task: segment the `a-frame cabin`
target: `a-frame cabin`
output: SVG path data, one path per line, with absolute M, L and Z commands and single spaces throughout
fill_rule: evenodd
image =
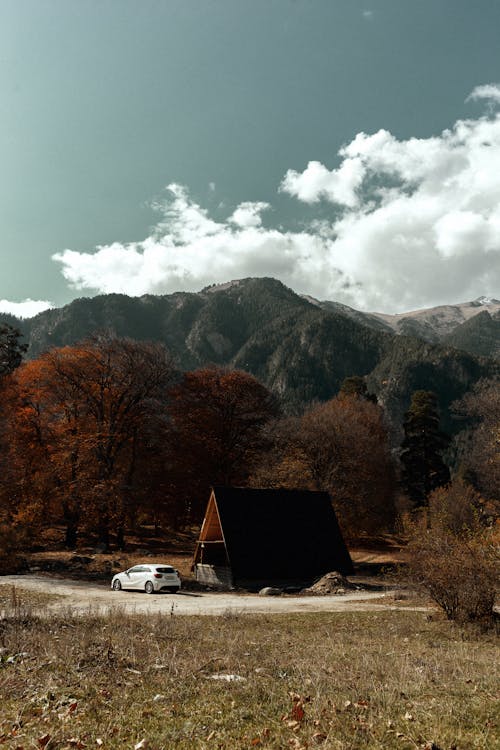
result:
M 226 487 L 220 486 L 212 490 L 194 556 L 194 570 L 197 581 L 223 588 L 242 586 L 255 588 L 266 585 L 306 584 L 326 573 L 335 570 L 347 575 L 353 571 L 352 561 L 346 547 L 328 493 L 296 490 L 257 489 Z

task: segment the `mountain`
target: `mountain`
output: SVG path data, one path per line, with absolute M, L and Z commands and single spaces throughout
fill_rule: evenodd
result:
M 73 344 L 91 334 L 104 331 L 141 340 L 161 340 L 175 356 L 181 369 L 190 369 L 213 363 L 248 370 L 279 394 L 291 411 L 311 401 L 327 399 L 335 394 L 344 378 L 353 375 L 365 376 L 370 387 L 387 407 L 395 425 L 400 423 L 414 390 L 424 388 L 436 391 L 444 410 L 482 377 L 498 377 L 499 363 L 476 354 L 492 354 L 497 350 L 488 344 L 490 322 L 480 315 L 450 327 L 451 333 L 470 346 L 474 336 L 462 331 L 466 324 L 480 326 L 484 333 L 480 351 L 471 354 L 452 347 L 451 342 L 431 343 L 416 337 L 396 333 L 393 325 L 377 316 L 359 312 L 334 302 L 322 302 L 298 295 L 276 280 L 249 278 L 206 288 L 198 293 L 178 293 L 161 296 L 146 295 L 136 298 L 113 294 L 75 300 L 65 307 L 46 311 L 29 320 L 16 321 L 29 343 L 28 356 L 35 357 L 51 346 Z M 434 312 L 427 320 L 440 319 L 440 314 Z M 496 317 L 491 333 L 497 332 Z M 454 426 L 449 418 L 447 427 L 453 430 Z
M 376 330 L 419 338 L 430 343 L 443 343 L 463 350 L 475 355 L 500 358 L 500 300 L 482 297 L 473 301 L 454 305 L 446 305 L 393 315 L 378 313 L 361 312 L 340 303 L 331 301 L 319 301 L 307 296 L 307 300 L 325 310 L 343 314 L 360 323 Z
M 468 319 L 443 338 L 442 341 L 456 348 L 461 349 L 476 355 L 489 357 L 500 359 L 500 310 L 492 314 L 487 310 L 483 310 L 473 317 Z
M 491 316 L 500 315 L 500 300 L 484 297 L 480 297 L 474 301 L 451 305 L 446 305 L 394 315 L 375 313 L 369 314 L 387 325 L 396 333 L 416 336 L 430 342 L 436 342 L 446 340 L 452 335 L 456 329 L 478 316 L 482 316 L 485 312 Z

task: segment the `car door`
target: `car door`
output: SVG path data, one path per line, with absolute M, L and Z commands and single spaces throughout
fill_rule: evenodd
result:
M 131 589 L 141 588 L 140 587 L 141 566 L 134 566 L 127 571 L 124 577 L 124 583 L 122 583 L 122 588 Z
M 147 566 L 140 566 L 140 570 L 137 581 L 138 581 L 137 588 L 144 589 L 145 584 L 147 580 L 151 579 L 151 569 Z

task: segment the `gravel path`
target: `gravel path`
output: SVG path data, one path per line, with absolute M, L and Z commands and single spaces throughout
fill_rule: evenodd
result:
M 48 605 L 46 609 L 52 612 L 69 610 L 79 613 L 97 610 L 104 613 L 116 608 L 128 613 L 173 613 L 177 615 L 219 615 L 231 613 L 274 613 L 297 612 L 353 611 L 395 608 L 392 591 L 380 592 L 358 591 L 350 593 L 317 597 L 283 596 L 277 597 L 262 597 L 255 594 L 244 594 L 232 592 L 198 592 L 182 591 L 177 594 L 157 594 L 147 595 L 141 592 L 114 592 L 102 584 L 32 575 L 0 576 L 0 585 L 13 585 L 34 591 L 57 594 L 63 597 Z

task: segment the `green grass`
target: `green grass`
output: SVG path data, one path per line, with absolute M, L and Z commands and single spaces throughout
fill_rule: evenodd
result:
M 406 612 L 291 615 L 230 615 L 221 617 L 131 616 L 119 612 L 108 616 L 21 618 L 14 613 L 0 623 L 0 646 L 3 650 L 0 671 L 0 748 L 132 748 L 143 740 L 141 748 L 238 750 L 245 748 L 313 748 L 402 750 L 421 748 L 432 742 L 443 750 L 500 747 L 496 717 L 498 713 L 498 645 L 492 635 L 463 630 L 445 621 L 428 621 L 422 613 Z M 212 678 L 221 675 L 236 675 L 245 679 L 230 682 Z

